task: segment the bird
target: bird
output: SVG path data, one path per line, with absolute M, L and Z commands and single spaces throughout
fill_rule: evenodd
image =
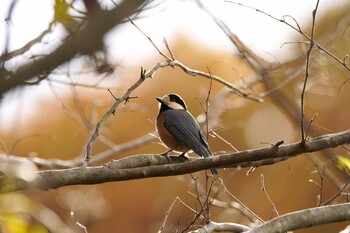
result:
M 187 107 L 183 99 L 177 94 L 172 93 L 161 97 L 157 97 L 156 99 L 159 103 L 159 112 L 156 121 L 156 129 L 161 141 L 169 150 L 163 154 L 168 158 L 168 153 L 173 151 L 184 152 L 179 156 L 184 156 L 187 152 L 191 150 L 201 157 L 206 158 L 212 156 L 208 143 L 200 127 L 194 117 L 187 111 Z M 211 174 L 218 174 L 217 170 L 214 168 L 210 168 Z

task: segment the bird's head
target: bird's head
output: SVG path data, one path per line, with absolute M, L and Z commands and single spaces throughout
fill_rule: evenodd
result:
M 183 110 L 187 110 L 187 107 L 184 101 L 179 95 L 175 94 L 172 94 L 174 93 L 163 96 L 162 98 L 158 97 L 156 98 L 160 103 L 160 109 L 168 109 Z

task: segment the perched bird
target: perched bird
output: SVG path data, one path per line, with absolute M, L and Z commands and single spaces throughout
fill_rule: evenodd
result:
M 183 152 L 181 155 L 183 155 L 190 150 L 192 150 L 200 156 L 205 158 L 212 155 L 207 142 L 197 122 L 191 114 L 187 110 L 186 104 L 180 96 L 176 94 L 169 94 L 157 99 L 160 103 L 159 113 L 156 122 L 156 126 L 160 139 L 164 145 L 171 149 L 163 154 L 167 156 L 168 153 L 173 150 Z M 214 174 L 218 173 L 215 168 L 210 168 L 210 171 Z

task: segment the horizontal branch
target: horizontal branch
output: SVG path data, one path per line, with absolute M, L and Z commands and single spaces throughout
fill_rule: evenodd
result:
M 205 158 L 190 158 L 189 161 L 181 157 L 171 157 L 171 164 L 163 155 L 151 154 L 137 155 L 131 156 L 118 160 L 114 160 L 101 166 L 89 167 L 81 167 L 68 169 L 54 170 L 48 170 L 35 172 L 36 177 L 34 181 L 22 183 L 13 189 L 18 190 L 30 188 L 53 189 L 70 185 L 89 185 L 115 181 L 121 181 L 154 177 L 159 177 L 181 175 L 208 169 L 214 167 L 242 167 L 259 166 L 271 164 L 305 153 L 319 151 L 324 149 L 333 148 L 341 145 L 350 143 L 350 130 L 326 135 L 309 140 L 304 143 L 299 142 L 280 146 L 281 142 L 271 146 L 263 148 L 238 152 Z M 1 178 L 1 182 L 7 178 Z
M 206 225 L 194 231 L 191 231 L 191 233 L 199 233 L 204 232 L 209 233 L 215 231 L 235 232 L 236 233 L 240 232 L 251 233 L 273 233 L 288 232 L 293 230 L 302 229 L 319 225 L 338 222 L 346 221 L 350 220 L 350 203 L 345 203 L 343 204 L 332 205 L 321 207 L 311 208 L 286 214 L 275 218 L 253 229 L 251 229 L 243 225 L 232 223 L 220 223 L 210 222 Z
M 71 168 L 79 166 L 83 164 L 81 156 L 70 160 L 54 159 L 50 159 L 35 157 L 24 157 L 12 155 L 4 154 L 0 154 L 0 164 L 8 164 L 19 165 L 31 163 L 39 169 L 62 169 Z M 95 154 L 91 161 L 90 165 L 95 165 L 102 161 L 105 161 L 114 157 L 131 149 L 134 149 L 141 146 L 154 141 L 158 138 L 154 136 L 155 132 L 153 133 L 147 134 L 131 140 L 130 141 L 113 146 L 110 148 L 99 153 Z
M 246 226 L 240 224 L 232 223 L 224 222 L 226 223 L 219 223 L 211 221 L 206 225 L 196 230 L 188 232 L 191 233 L 202 233 L 221 232 L 234 232 L 236 233 L 245 232 L 249 230 L 250 230 L 250 228 Z
M 311 227 L 319 225 L 328 223 L 332 223 L 350 220 L 350 203 L 343 204 L 334 205 L 319 207 L 298 211 L 280 216 L 250 231 L 245 232 L 248 233 L 272 233 L 287 232 L 293 230 L 302 229 L 307 227 Z

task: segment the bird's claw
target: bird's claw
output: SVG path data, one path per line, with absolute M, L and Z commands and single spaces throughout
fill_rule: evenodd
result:
M 189 159 L 186 155 L 186 152 L 184 152 L 180 154 L 179 157 L 180 158 L 182 158 L 186 160 L 187 161 L 189 161 Z
M 171 149 L 165 152 L 160 154 L 160 155 L 165 156 L 168 162 L 170 163 L 171 161 L 170 156 L 168 154 L 173 150 Z

